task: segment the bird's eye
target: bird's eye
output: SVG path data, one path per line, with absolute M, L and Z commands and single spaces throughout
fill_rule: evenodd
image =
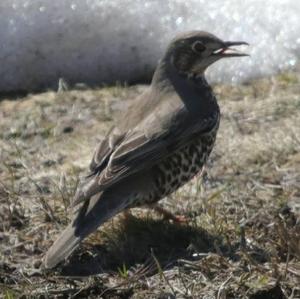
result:
M 193 42 L 192 49 L 193 51 L 197 53 L 200 53 L 206 50 L 206 48 L 202 42 L 198 41 L 197 40 L 194 44 Z

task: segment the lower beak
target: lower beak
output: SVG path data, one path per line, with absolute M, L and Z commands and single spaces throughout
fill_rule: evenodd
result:
M 249 56 L 249 54 L 245 53 L 242 52 L 234 48 L 230 48 L 233 46 L 249 45 L 248 43 L 241 41 L 232 42 L 230 41 L 226 41 L 228 42 L 224 42 L 223 47 L 214 52 L 214 55 L 216 55 L 220 57 L 220 58 L 227 57 L 234 57 Z

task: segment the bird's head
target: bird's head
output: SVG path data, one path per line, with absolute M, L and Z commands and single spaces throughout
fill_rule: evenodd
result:
M 164 59 L 173 66 L 180 74 L 184 74 L 188 76 L 198 76 L 203 74 L 207 67 L 222 58 L 248 56 L 248 54 L 242 53 L 235 49 L 231 48 L 232 46 L 249 45 L 245 42 L 241 41 L 224 41 L 209 33 L 201 31 L 193 31 L 179 35 L 173 40 L 171 42 L 168 48 Z

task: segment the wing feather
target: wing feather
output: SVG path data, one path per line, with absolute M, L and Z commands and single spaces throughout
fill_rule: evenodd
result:
M 130 138 L 125 138 L 121 144 L 117 147 L 111 156 L 106 167 L 99 177 L 99 187 L 103 190 L 124 178 L 140 171 L 151 167 L 186 144 L 190 140 L 191 140 L 196 136 L 210 130 L 212 127 L 212 123 L 206 121 L 196 122 L 192 125 L 179 127 L 177 126 L 166 131 L 161 131 L 161 134 L 157 134 L 149 140 L 143 131 L 137 131 L 131 132 Z

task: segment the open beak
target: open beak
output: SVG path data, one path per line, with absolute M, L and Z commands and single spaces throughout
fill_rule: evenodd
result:
M 241 41 L 234 42 L 229 41 L 225 42 L 224 42 L 222 47 L 213 52 L 213 55 L 221 58 L 228 57 L 234 57 L 249 56 L 249 54 L 245 53 L 242 52 L 234 48 L 230 48 L 233 46 L 248 45 L 249 45 L 248 43 Z

